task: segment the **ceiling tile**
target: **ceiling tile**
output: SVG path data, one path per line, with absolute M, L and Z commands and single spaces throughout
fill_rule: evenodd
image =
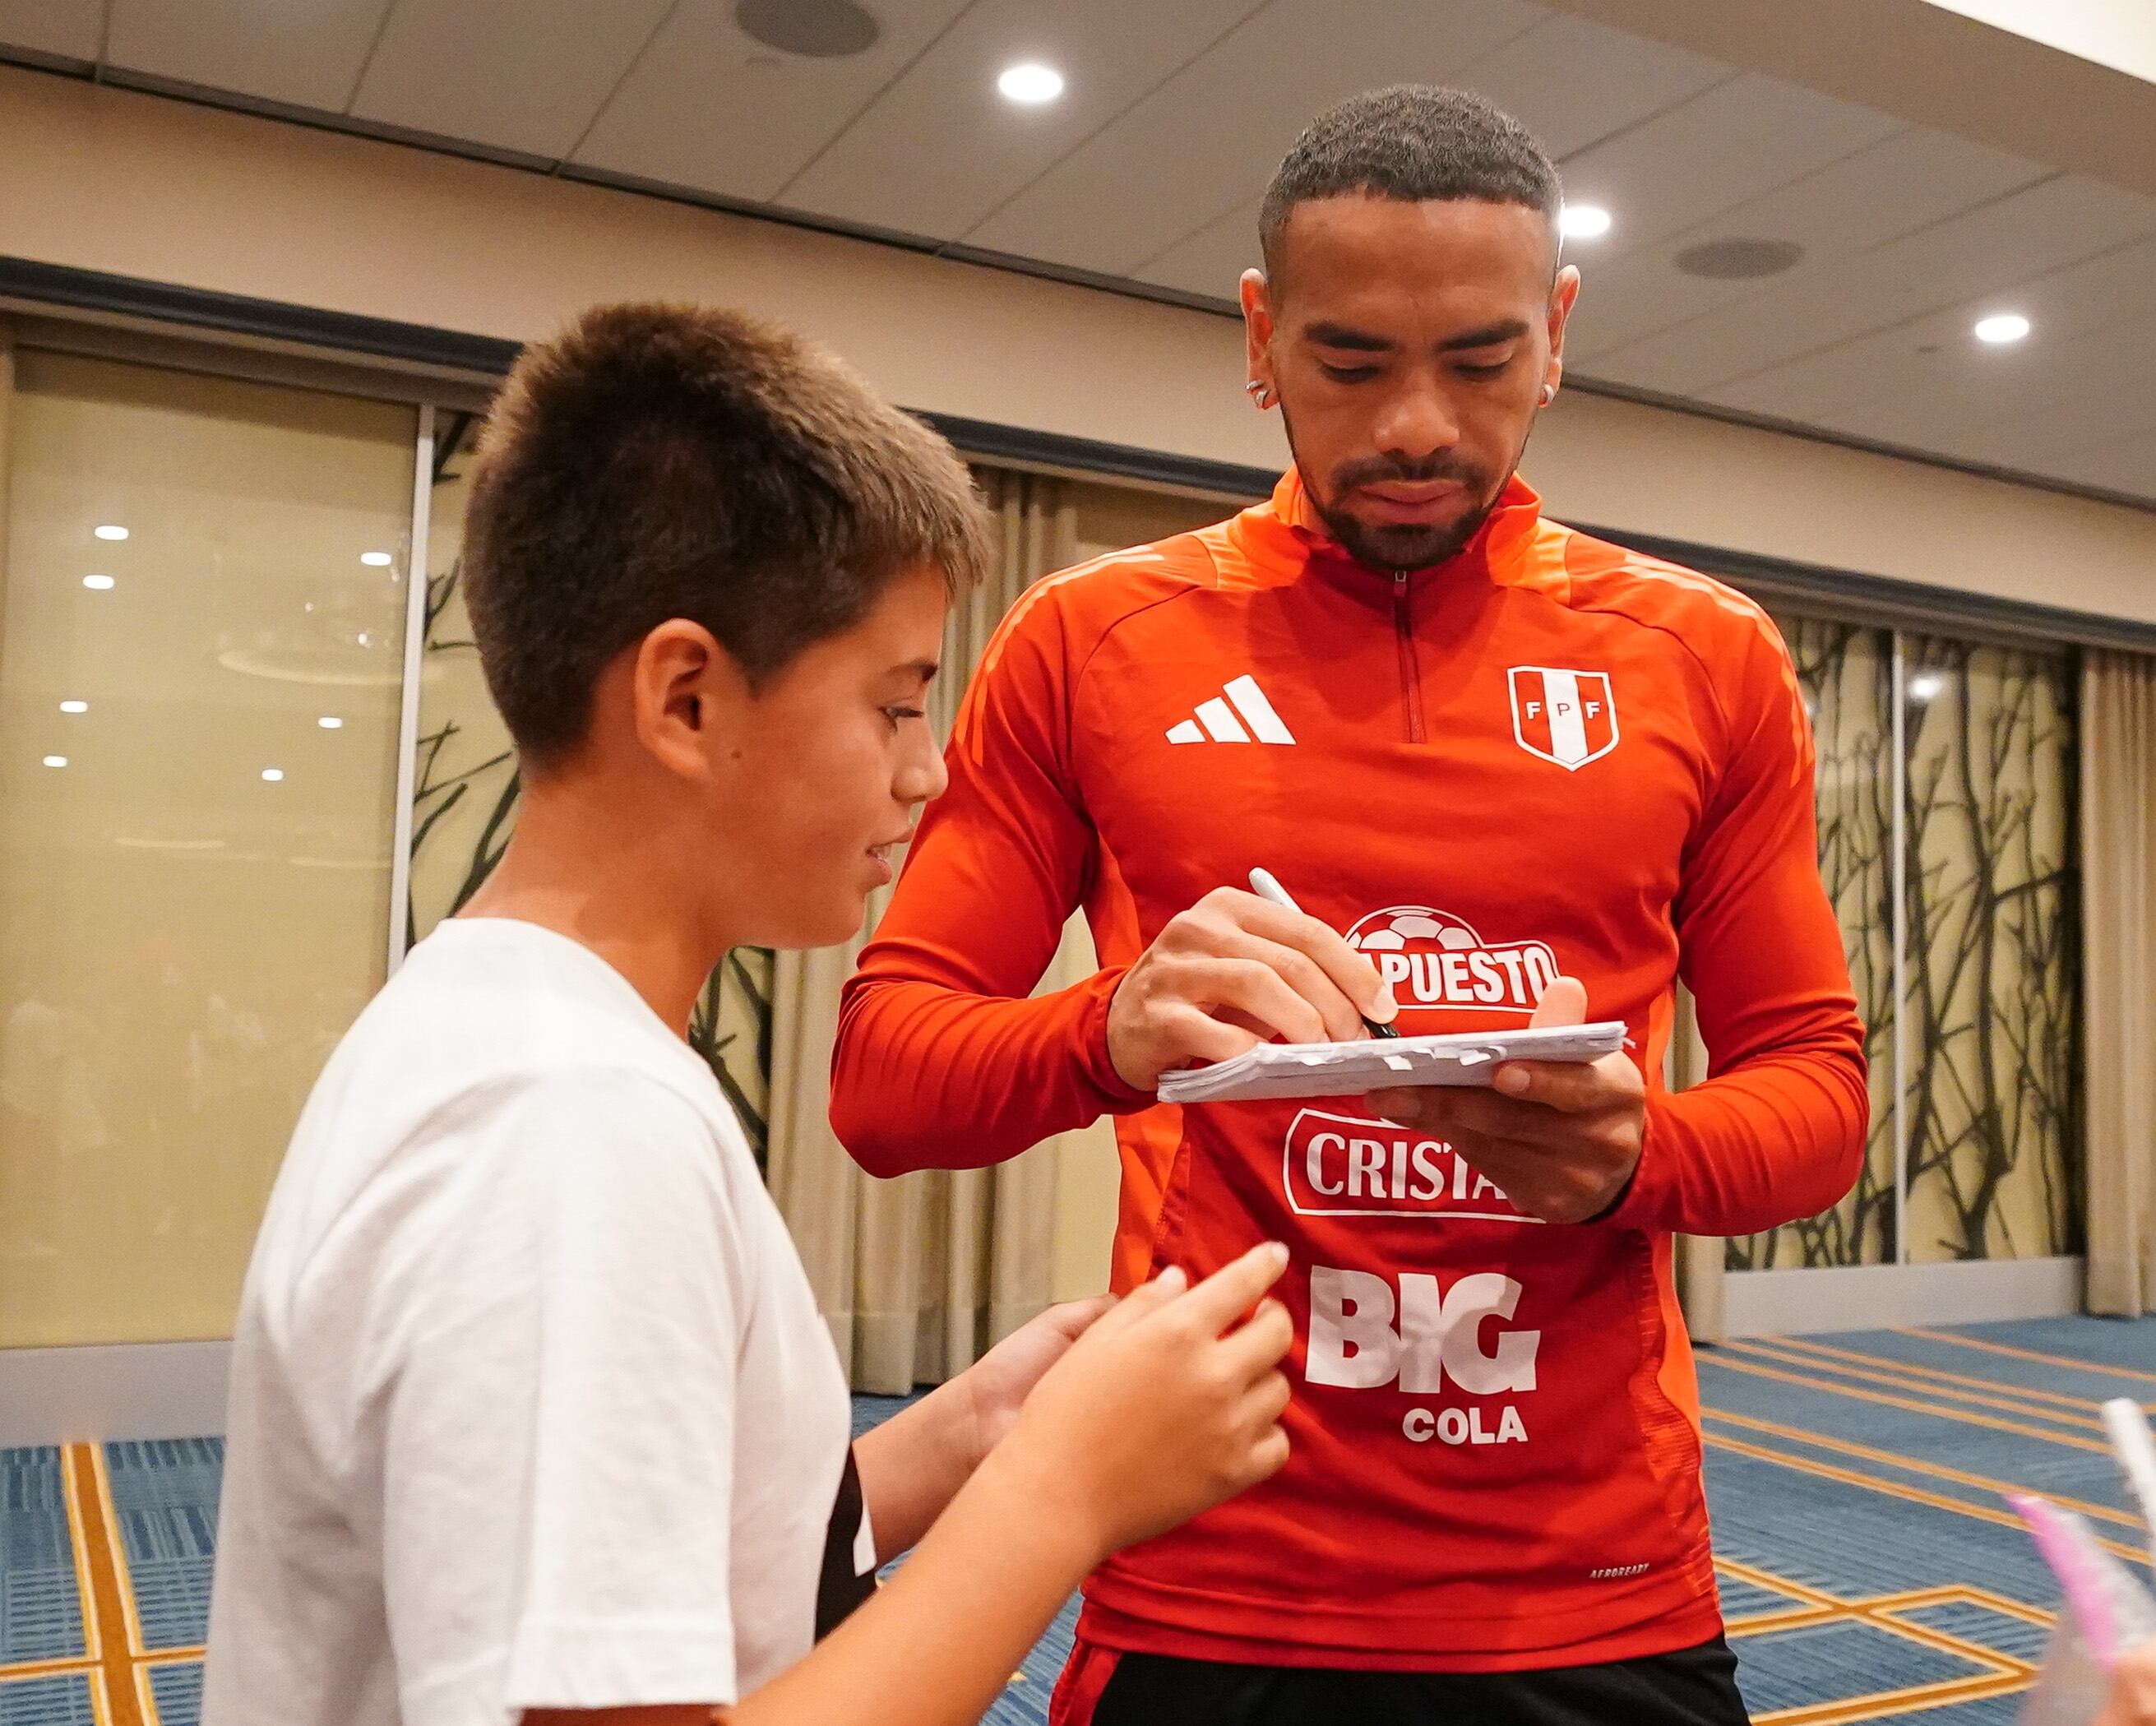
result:
M 112 0 L 105 62 L 120 68 L 304 107 L 341 113 L 357 83 L 392 0 L 313 0 L 303 6 L 289 0 Z
M 1984 298 L 2156 230 L 2156 202 L 2089 181 L 2061 176 L 1861 254 L 1834 270 L 1815 273 L 1597 357 L 1590 369 L 1596 377 L 1676 394 L 1696 393 L 1733 404 L 1747 379 L 1825 348 Z
M 1243 203 L 1175 244 L 1138 273 L 1140 279 L 1154 285 L 1211 296 L 1229 304 L 1236 302 L 1241 273 L 1261 263 L 1257 229 L 1262 197 Z
M 1541 21 L 1543 8 L 1510 0 L 1276 0 L 965 237 L 976 245 L 1115 274 L 1134 275 L 1185 238 L 1260 193 L 1281 157 L 1316 113 L 1343 97 L 1379 85 L 1412 80 L 1442 81 Z
M 1561 160 L 1733 76 L 1732 69 L 1721 63 L 1570 15 L 1553 14 L 1525 33 L 1455 74 L 1457 83 L 1489 99 L 1527 126 L 1550 155 Z
M 2089 400 L 2111 386 L 2121 356 L 2153 346 L 2146 282 L 2156 273 L 2156 239 L 2128 245 L 2023 284 L 2006 297 L 2033 321 L 2034 332 L 2027 342 L 2005 348 L 1988 348 L 1973 339 L 1977 306 L 1958 306 L 1908 324 L 1872 333 L 1742 380 L 1717 394 L 1722 404 L 1799 419 L 1830 419 L 1845 408 L 1887 412 L 1889 402 L 1922 420 L 1903 428 L 1897 440 L 1986 427 L 2067 402 Z
M 733 0 L 682 0 L 600 114 L 572 158 L 580 164 L 746 200 L 768 201 L 963 11 L 968 0 L 878 0 L 872 9 L 882 31 L 874 46 L 856 55 L 821 59 L 774 49 L 748 36 L 735 21 Z
M 2043 465 L 2038 470 L 2056 479 L 2156 501 L 2156 431 L 2147 434 L 2109 443 L 2103 446 Z
M 1612 212 L 1615 225 L 1594 255 L 1614 257 L 1640 250 L 1864 149 L 1902 127 L 1883 115 L 1763 76 L 1746 75 L 1731 79 L 1614 138 L 1575 154 L 1563 164 L 1567 195 L 1574 201 L 1602 204 Z
M 0 0 L 0 44 L 84 61 L 95 61 L 98 57 L 104 21 L 105 0 Z
M 1804 280 L 1831 280 L 1840 260 L 2048 177 L 2041 166 L 1926 129 L 1892 133 L 1867 148 L 1666 239 L 1652 248 L 1601 263 L 1588 248 L 1575 255 L 1588 280 L 1569 340 L 1574 360 L 1590 366 L 1598 356 L 1718 308 L 1731 307 Z M 1805 254 L 1789 273 L 1764 280 L 1717 280 L 1686 274 L 1675 259 L 1695 244 L 1736 239 L 1783 240 L 1801 246 Z
M 403 0 L 391 14 L 350 109 L 358 117 L 558 160 L 572 148 L 668 10 L 669 0 L 614 0 L 597 8 L 582 0 Z
M 1254 12 L 1264 0 L 1185 0 L 1165 8 L 1156 0 L 1091 0 L 1082 9 L 1054 0 L 977 0 L 952 28 L 857 117 L 813 165 L 776 195 L 786 207 L 941 238 L 961 236 Z M 1066 76 L 1064 96 L 1040 108 L 1019 107 L 998 95 L 994 81 L 1004 67 L 1028 59 L 1050 64 Z

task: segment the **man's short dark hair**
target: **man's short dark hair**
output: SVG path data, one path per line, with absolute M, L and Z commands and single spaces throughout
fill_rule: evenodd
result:
M 614 656 L 670 619 L 706 627 L 759 689 L 806 648 L 860 621 L 892 578 L 923 566 L 940 569 L 954 591 L 978 582 L 989 562 L 988 527 L 967 470 L 942 437 L 884 401 L 833 355 L 786 331 L 736 311 L 678 305 L 628 304 L 589 309 L 559 336 L 521 355 L 494 407 L 480 447 L 466 520 L 464 568 L 469 610 L 490 690 L 526 763 L 542 768 L 570 753 L 585 737 L 596 681 Z
M 1469 92 L 1431 85 L 1404 85 L 1365 92 L 1326 110 L 1307 127 L 1286 157 L 1267 189 L 1260 215 L 1260 237 L 1267 272 L 1276 275 L 1281 238 L 1294 206 L 1311 200 L 1357 194 L 1405 201 L 1461 200 L 1519 204 L 1541 211 L 1555 228 L 1563 198 L 1558 171 L 1526 127 L 1483 98 Z

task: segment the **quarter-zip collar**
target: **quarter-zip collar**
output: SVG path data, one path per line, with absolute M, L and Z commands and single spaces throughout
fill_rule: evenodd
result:
M 1537 584 L 1546 575 L 1536 550 L 1542 525 L 1540 496 L 1516 475 L 1508 480 L 1495 507 L 1463 551 L 1444 562 L 1404 573 L 1367 564 L 1352 556 L 1331 533 L 1318 515 L 1296 469 L 1291 468 L 1278 482 L 1269 501 L 1243 511 L 1231 525 L 1230 536 L 1248 560 L 1245 578 L 1265 586 L 1309 574 L 1323 577 L 1389 604 L 1397 585 L 1418 591 L 1427 579 L 1472 572 L 1499 584 Z

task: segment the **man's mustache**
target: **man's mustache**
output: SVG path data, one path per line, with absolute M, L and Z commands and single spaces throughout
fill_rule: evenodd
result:
M 1475 467 L 1448 457 L 1440 456 L 1419 463 L 1405 463 L 1393 459 L 1358 462 L 1335 471 L 1335 486 L 1343 491 L 1378 483 L 1425 484 L 1440 481 L 1453 481 L 1471 489 L 1478 486 L 1484 476 Z

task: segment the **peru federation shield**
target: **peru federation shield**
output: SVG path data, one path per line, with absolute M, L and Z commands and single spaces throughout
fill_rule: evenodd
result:
M 1571 771 L 1610 753 L 1618 740 L 1618 727 L 1609 678 L 1606 672 L 1529 666 L 1511 667 L 1509 677 L 1513 727 L 1517 742 L 1529 753 Z

